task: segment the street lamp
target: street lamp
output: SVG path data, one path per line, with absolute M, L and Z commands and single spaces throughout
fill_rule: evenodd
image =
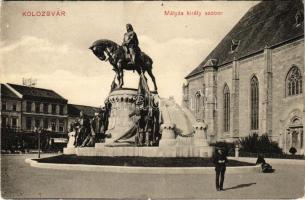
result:
M 235 143 L 235 158 L 238 158 L 239 156 L 239 151 L 240 145 L 238 141 L 236 142 Z
M 37 132 L 38 136 L 37 134 L 38 138 L 38 158 L 40 158 L 40 145 L 41 147 L 40 142 L 40 136 L 42 129 L 40 128 L 35 127 L 35 132 Z

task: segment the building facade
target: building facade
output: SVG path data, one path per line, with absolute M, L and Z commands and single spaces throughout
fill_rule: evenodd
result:
M 183 104 L 191 110 L 198 120 L 204 120 L 208 125 L 208 136 L 211 141 L 232 141 L 238 138 L 247 136 L 251 133 L 266 134 L 273 140 L 278 142 L 284 152 L 288 152 L 291 147 L 295 147 L 298 153 L 305 153 L 304 125 L 305 121 L 304 75 L 305 71 L 304 62 L 304 6 L 302 1 L 264 1 L 251 8 L 204 60 L 201 64 L 185 77 L 187 82 L 183 87 Z
M 68 104 L 68 101 L 52 90 L 45 89 L 13 84 L 7 83 L 9 84 L 1 84 L 1 127 L 20 132 L 33 132 L 35 128 L 39 127 L 54 133 L 65 133 L 69 132 L 70 127 L 73 122 L 80 117 L 80 112 L 83 112 L 84 117 L 93 118 L 95 114 L 100 112 L 100 108 L 96 107 L 72 104 Z
M 21 105 L 22 99 L 10 90 L 3 84 L 1 84 L 1 127 L 2 129 L 9 128 L 14 130 L 15 131 L 19 131 L 21 128 Z
M 67 112 L 67 100 L 62 97 L 58 94 L 52 90 L 45 89 L 13 84 L 7 83 L 9 84 L 1 84 L 1 100 L 2 108 L 1 112 L 2 118 L 2 125 L 7 124 L 13 127 L 16 123 L 21 132 L 33 132 L 37 128 L 42 128 L 50 131 L 54 133 L 61 133 L 63 134 L 67 132 L 68 115 Z M 9 93 L 16 98 L 14 99 L 10 98 L 10 100 L 5 93 Z M 15 118 L 17 118 L 17 122 L 15 123 Z

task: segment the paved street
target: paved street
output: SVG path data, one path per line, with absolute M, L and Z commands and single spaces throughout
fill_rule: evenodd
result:
M 214 175 L 154 175 L 132 174 L 123 174 L 92 172 L 42 169 L 35 168 L 24 162 L 25 159 L 34 155 L 2 155 L 1 162 L 2 167 L 1 180 L 1 186 L 2 198 L 90 198 L 136 198 L 140 199 L 175 198 L 235 198 L 298 198 L 304 195 L 304 189 L 305 167 L 298 165 L 273 165 L 276 170 L 274 174 L 227 174 L 224 187 L 225 191 L 217 192 L 214 186 Z

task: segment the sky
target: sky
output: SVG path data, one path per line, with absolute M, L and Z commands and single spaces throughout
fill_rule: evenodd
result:
M 115 75 L 110 64 L 97 59 L 88 48 L 97 39 L 109 39 L 121 45 L 126 30 L 125 26 L 128 22 L 132 24 L 140 42 L 140 48 L 153 59 L 153 72 L 156 78 L 159 95 L 165 98 L 173 96 L 180 105 L 182 97 L 182 86 L 185 81 L 184 77 L 200 64 L 204 59 L 250 8 L 258 3 L 257 1 L 202 1 L 180 2 L 161 1 L 143 2 L 122 2 L 118 1 L 108 2 L 104 1 L 98 2 L 34 2 L 2 2 L 1 7 L 0 77 L 1 83 L 9 83 L 22 84 L 22 78 L 32 78 L 37 80 L 36 87 L 51 89 L 67 99 L 69 103 L 96 106 L 101 106 L 109 93 L 111 83 Z M 125 87 L 137 88 L 139 79 L 138 75 L 130 71 L 125 71 Z M 58 11 L 66 13 L 61 16 L 24 16 L 23 12 L 36 13 L 40 11 Z M 183 15 L 165 15 L 165 11 L 183 12 Z M 222 13 L 219 15 L 204 15 L 208 11 Z M 194 12 L 200 15 L 187 15 L 188 10 Z M 149 78 L 149 87 L 154 88 Z

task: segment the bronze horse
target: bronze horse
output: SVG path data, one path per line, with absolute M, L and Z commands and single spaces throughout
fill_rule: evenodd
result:
M 123 46 L 121 46 L 110 40 L 102 39 L 94 42 L 90 48 L 96 57 L 105 62 L 109 61 L 117 75 L 117 79 L 119 83 L 118 87 L 121 88 L 124 84 L 123 75 L 124 77 L 123 70 L 135 70 L 140 76 L 143 71 L 143 74 L 148 73 L 151 78 L 152 82 L 153 82 L 155 91 L 157 91 L 157 87 L 156 83 L 155 78 L 152 72 L 152 66 L 153 62 L 151 58 L 143 52 L 140 52 L 139 59 L 136 60 L 136 64 L 134 65 L 129 63 L 130 59 Z M 107 54 L 107 59 L 106 57 Z

